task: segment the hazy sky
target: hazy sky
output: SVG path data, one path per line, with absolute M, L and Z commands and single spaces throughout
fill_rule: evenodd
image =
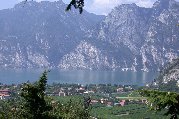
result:
M 128 3 L 135 3 L 140 6 L 145 7 L 151 7 L 156 0 L 85 0 L 86 8 L 87 11 L 98 14 L 106 14 L 110 12 L 112 8 L 113 8 L 117 5 Z M 24 1 L 22 0 L 0 0 L 0 9 L 12 8 L 13 6 L 21 1 Z M 63 0 L 64 2 L 69 3 L 70 0 Z M 59 1 L 57 0 L 45 0 L 48 1 Z M 33 0 L 36 1 L 46 1 L 44 0 Z M 179 1 L 179 0 L 175 0 L 178 1 Z

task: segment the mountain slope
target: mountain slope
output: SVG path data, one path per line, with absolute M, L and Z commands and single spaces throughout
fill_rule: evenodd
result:
M 0 13 L 0 67 L 22 67 L 26 68 L 33 67 L 56 67 L 60 60 L 62 56 L 63 56 L 67 53 L 75 48 L 81 41 L 85 35 L 92 29 L 94 25 L 98 23 L 104 17 L 88 13 L 85 10 L 83 15 L 79 15 L 78 11 L 65 12 L 66 5 L 61 1 L 56 2 L 39 2 L 41 3 L 33 2 L 28 2 L 24 5 L 23 3 L 17 4 L 13 9 L 1 10 Z
M 0 67 L 22 68 L 47 67 L 57 67 L 61 69 L 80 69 L 103 70 L 124 70 L 141 71 L 158 70 L 166 64 L 179 56 L 179 28 L 177 25 L 179 22 L 179 3 L 173 0 L 159 0 L 153 4 L 153 8 L 145 8 L 139 7 L 135 4 L 125 4 L 118 6 L 112 10 L 112 12 L 105 17 L 92 14 L 84 11 L 82 15 L 79 15 L 78 11 L 65 12 L 64 10 L 66 6 L 62 1 L 54 2 L 29 2 L 23 7 L 23 3 L 16 5 L 13 9 L 3 10 L 0 11 Z
M 177 25 L 179 21 L 178 22 L 179 16 L 179 3 L 173 0 L 158 0 L 153 6 L 152 8 L 143 8 L 139 7 L 135 4 L 127 4 L 121 5 L 115 8 L 100 24 L 93 32 L 91 36 L 88 37 L 92 40 L 87 41 L 90 43 L 92 42 L 101 53 L 106 56 L 110 65 L 109 65 L 107 69 L 111 69 L 134 70 L 132 71 L 141 70 L 145 71 L 154 70 L 158 70 L 162 67 L 168 62 L 170 62 L 174 59 L 178 57 L 179 53 L 179 29 Z M 116 66 L 112 65 L 114 60 Z M 72 61 L 68 60 L 67 64 Z M 99 61 L 104 63 L 104 60 Z M 107 43 L 109 45 L 103 45 Z M 73 61 L 76 59 L 72 59 Z

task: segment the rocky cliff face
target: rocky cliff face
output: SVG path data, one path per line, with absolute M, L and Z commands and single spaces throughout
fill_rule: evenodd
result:
M 33 2 L 29 2 L 26 4 L 21 3 L 17 5 L 12 9 L 2 10 L 0 12 L 0 67 L 22 68 L 45 67 L 56 67 L 59 63 L 62 57 L 74 49 L 81 41 L 85 35 L 90 32 L 94 25 L 98 23 L 104 16 L 97 16 L 93 14 L 87 13 L 85 10 L 83 15 L 79 15 L 78 11 L 65 12 L 66 5 L 61 1 L 57 2 L 39 2 L 41 3 Z
M 166 66 L 165 68 L 161 74 L 162 74 L 162 77 L 158 77 L 162 79 L 163 83 L 166 83 L 172 80 L 177 80 L 179 84 L 179 59 L 176 59 L 174 60 L 169 64 L 168 64 L 167 68 Z
M 114 70 L 118 69 L 127 70 L 131 70 L 135 71 L 140 70 L 146 71 L 153 70 L 158 70 L 163 67 L 165 63 L 170 62 L 174 59 L 178 57 L 179 53 L 179 27 L 177 26 L 179 18 L 179 3 L 173 0 L 159 0 L 154 4 L 152 8 L 143 8 L 139 7 L 135 4 L 120 5 L 113 10 L 100 24 L 94 31 L 90 42 L 96 42 L 98 45 L 100 40 L 101 46 L 96 46 L 96 49 L 102 53 L 106 58 L 108 62 L 108 68 Z M 104 62 L 102 64 L 106 61 L 102 58 L 101 58 L 100 62 Z M 108 44 L 108 48 L 107 46 L 102 44 Z M 94 39 L 98 41 L 94 41 Z
M 160 69 L 167 62 L 169 62 L 178 57 L 179 53 L 179 28 L 177 25 L 179 22 L 179 3 L 173 0 L 158 0 L 153 6 L 152 8 L 142 8 L 134 4 L 121 5 L 113 9 L 111 13 L 104 18 L 103 16 L 98 16 L 85 12 L 79 16 L 78 11 L 64 12 L 65 5 L 62 1 L 54 2 L 42 2 L 38 3 L 34 2 L 30 2 L 22 8 L 22 4 L 18 4 L 12 9 L 0 11 L 0 67 L 22 67 L 26 68 L 33 67 L 57 67 L 63 69 L 80 69 L 103 70 L 128 70 L 137 71 L 141 70 L 146 71 Z

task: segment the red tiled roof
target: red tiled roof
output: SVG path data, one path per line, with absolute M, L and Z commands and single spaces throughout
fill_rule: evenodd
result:
M 5 89 L 4 90 L 0 90 L 0 92 L 11 92 L 9 90 Z
M 5 94 L 0 94 L 0 96 L 9 96 L 11 95 Z

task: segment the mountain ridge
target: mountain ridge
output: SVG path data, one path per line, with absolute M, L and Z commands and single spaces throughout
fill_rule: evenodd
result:
M 170 62 L 178 56 L 178 49 L 177 44 L 179 44 L 178 40 L 179 36 L 178 37 L 177 23 L 178 15 L 175 11 L 179 10 L 170 6 L 178 5 L 177 1 L 173 2 L 173 0 L 160 2 L 160 0 L 155 3 L 154 4 L 153 8 L 141 8 L 134 4 L 130 4 L 128 5 L 124 4 L 117 7 L 110 13 L 106 17 L 100 24 L 99 28 L 94 32 L 98 31 L 98 33 L 94 33 L 93 36 L 97 36 L 96 40 L 99 40 L 104 43 L 112 45 L 113 48 L 109 50 L 114 54 L 110 59 L 114 59 L 116 63 L 116 68 L 111 68 L 114 70 L 134 70 L 132 71 L 141 70 L 145 71 L 154 70 L 160 70 L 160 68 L 164 66 L 165 63 Z M 170 31 L 175 29 L 175 33 Z M 166 6 L 166 2 L 168 2 L 168 6 Z M 160 8 L 164 4 L 165 7 Z M 171 16 L 166 18 L 169 14 Z M 159 7 L 160 10 L 156 11 Z M 156 6 L 157 2 L 159 6 Z M 112 64 L 112 61 L 108 61 Z M 94 37 L 91 39 L 95 39 Z M 161 44 L 163 45 L 161 48 Z M 111 53 L 107 53 L 108 55 Z
M 46 67 L 65 69 L 73 69 L 106 70 L 120 70 L 124 71 L 128 70 L 137 71 L 144 70 L 142 71 L 158 70 L 167 63 L 178 57 L 179 53 L 178 44 L 179 46 L 179 31 L 177 25 L 179 17 L 179 12 L 178 2 L 173 0 L 165 1 L 158 0 L 152 8 L 143 8 L 133 4 L 125 5 L 121 5 L 115 8 L 105 17 L 92 14 L 84 11 L 82 15 L 79 15 L 78 11 L 65 12 L 65 5 L 62 1 L 52 2 L 28 2 L 23 8 L 21 4 L 16 5 L 13 9 L 0 11 L 0 23 L 0 33 L 0 67 L 23 68 L 32 68 L 37 67 L 41 68 Z

